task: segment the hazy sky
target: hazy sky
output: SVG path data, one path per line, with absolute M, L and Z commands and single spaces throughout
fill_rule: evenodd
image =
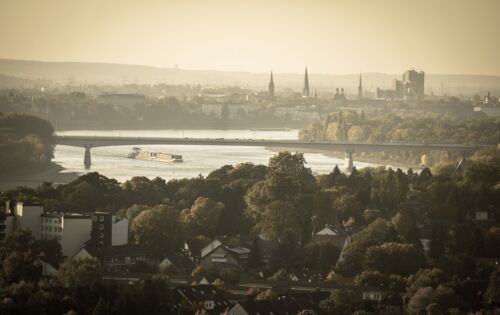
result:
M 258 72 L 273 69 L 277 72 L 302 72 L 306 63 L 311 72 L 340 74 L 362 72 L 401 73 L 412 66 L 430 73 L 463 74 L 487 74 L 500 75 L 500 0 L 371 0 L 289 1 L 267 0 L 240 1 L 182 0 L 0 0 L 0 58 L 58 61 L 89 61 L 148 65 L 197 69 L 240 70 Z

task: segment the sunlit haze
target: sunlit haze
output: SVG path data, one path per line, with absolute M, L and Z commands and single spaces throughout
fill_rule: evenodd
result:
M 75 61 L 135 64 L 188 69 L 205 69 L 261 72 L 273 69 L 277 72 L 302 72 L 306 64 L 312 72 L 339 74 L 367 72 L 401 73 L 412 66 L 429 73 L 456 74 L 479 74 L 500 75 L 500 65 L 498 61 L 500 20 L 500 1 L 492 0 L 464 1 L 451 0 L 441 1 L 368 0 L 342 1 L 173 1 L 148 0 L 144 1 L 118 0 L 103 1 L 29 0 L 1 0 L 0 5 L 0 58 L 52 61 Z

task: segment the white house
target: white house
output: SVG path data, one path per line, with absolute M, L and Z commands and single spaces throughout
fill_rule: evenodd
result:
M 220 240 L 215 239 L 201 250 L 201 263 L 205 268 L 209 269 L 214 267 L 223 266 L 237 266 L 241 264 L 245 264 L 248 259 L 249 252 L 251 251 L 247 248 L 239 246 L 236 247 L 223 244 Z
M 45 213 L 40 216 L 41 224 L 41 239 L 47 239 L 54 238 L 58 240 L 61 245 L 63 256 L 71 256 L 77 252 L 90 239 L 91 235 L 92 223 L 91 216 L 82 214 Z
M 88 245 L 87 246 L 80 248 L 72 258 L 77 259 L 94 258 L 99 260 L 105 271 L 125 271 L 127 270 L 139 262 L 149 263 L 152 266 L 158 266 L 159 260 L 151 257 L 144 249 L 134 245 L 127 245 L 104 247 L 99 247 Z
M 128 244 L 128 227 L 129 223 L 127 218 L 119 218 L 115 216 L 112 217 L 111 234 L 111 245 L 113 246 L 117 246 L 124 245 Z
M 362 294 L 362 298 L 363 300 L 376 301 L 381 301 L 387 296 L 387 292 L 382 290 L 364 290 Z
M 17 202 L 15 214 L 16 214 L 17 225 L 16 229 L 26 229 L 31 231 L 34 238 L 36 239 L 40 239 L 40 216 L 43 212 L 43 207 L 39 204 L 33 203 Z
M 339 248 L 343 247 L 347 238 L 348 238 L 348 234 L 342 230 L 338 228 L 332 226 L 326 225 L 323 229 L 314 234 L 313 239 L 313 241 L 318 242 L 324 242 L 324 241 L 333 243 L 333 244 Z
M 23 229 L 30 230 L 35 239 L 40 239 L 40 216 L 43 212 L 43 207 L 37 203 L 17 202 L 15 208 L 11 209 L 10 203 L 8 200 L 5 205 L 5 209 L 0 224 L 0 233 L 4 236 L 10 235 L 17 230 Z

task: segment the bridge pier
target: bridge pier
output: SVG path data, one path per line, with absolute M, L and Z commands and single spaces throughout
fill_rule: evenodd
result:
M 426 167 L 431 167 L 433 163 L 432 158 L 430 154 L 430 152 L 425 152 L 421 157 L 421 159 L 420 166 L 425 168 Z
M 466 158 L 466 153 L 464 152 L 462 153 L 462 157 L 460 160 L 457 164 L 455 170 L 456 171 L 462 173 L 464 173 L 467 168 L 469 163 L 468 162 Z
M 84 148 L 85 148 L 84 159 L 84 166 L 87 170 L 88 169 L 91 167 L 91 153 L 90 148 L 91 150 L 91 145 L 85 145 Z
M 345 172 L 350 173 L 353 169 L 354 168 L 353 161 L 353 156 L 354 150 L 349 150 L 349 149 L 345 151 L 344 168 Z

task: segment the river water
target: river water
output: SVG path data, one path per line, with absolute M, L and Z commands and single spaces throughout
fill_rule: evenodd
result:
M 134 146 L 116 146 L 92 148 L 92 165 L 90 170 L 86 170 L 83 165 L 84 148 L 59 145 L 55 148 L 53 161 L 65 168 L 64 172 L 71 172 L 82 174 L 91 171 L 96 171 L 108 177 L 114 178 L 122 182 L 134 176 L 145 176 L 149 178 L 161 177 L 167 180 L 177 178 L 195 177 L 201 174 L 205 176 L 214 170 L 228 164 L 233 165 L 246 162 L 267 165 L 268 160 L 277 153 L 264 147 L 236 146 L 210 146 L 188 145 L 140 145 L 141 149 L 182 155 L 184 163 L 173 163 L 130 159 L 126 157 L 131 151 Z M 74 130 L 70 131 L 58 131 L 57 135 L 103 136 L 158 137 L 246 139 L 272 139 L 276 140 L 293 139 L 298 139 L 298 130 L 269 131 L 235 130 L 118 130 L 106 131 L 84 130 Z M 304 153 L 307 164 L 315 174 L 327 174 L 337 165 L 342 169 L 344 161 L 340 159 L 329 157 L 319 153 Z M 355 161 L 354 164 L 357 169 L 369 166 L 380 166 L 377 164 Z

